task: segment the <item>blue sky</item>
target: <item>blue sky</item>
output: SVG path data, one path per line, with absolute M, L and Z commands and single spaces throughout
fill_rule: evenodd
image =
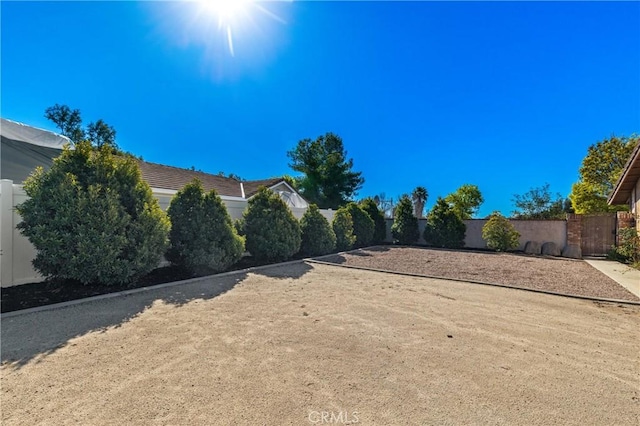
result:
M 224 30 L 219 31 L 217 17 L 203 13 L 199 2 L 1 2 L 1 116 L 52 130 L 56 127 L 42 116 L 45 108 L 58 102 L 81 110 L 86 123 L 101 118 L 116 128 L 119 146 L 149 161 L 207 171 L 233 173 L 250 180 L 292 173 L 286 154 L 302 138 L 314 138 L 329 131 L 340 134 L 357 171 L 362 171 L 366 181 L 358 197 L 384 193 L 395 198 L 421 184 L 429 190 L 428 207 L 466 182 L 478 185 L 485 198 L 479 217 L 498 209 L 508 215 L 513 209 L 511 197 L 548 182 L 552 191 L 568 195 L 588 146 L 611 135 L 629 135 L 640 132 L 640 2 L 283 2 L 258 4 L 277 19 L 248 4 L 244 13 L 229 21 L 233 38 L 233 56 Z

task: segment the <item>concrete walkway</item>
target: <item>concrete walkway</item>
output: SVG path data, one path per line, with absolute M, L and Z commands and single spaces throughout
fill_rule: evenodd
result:
M 585 259 L 586 262 L 598 270 L 614 280 L 638 297 L 640 297 L 640 271 L 621 263 L 615 261 L 595 259 Z

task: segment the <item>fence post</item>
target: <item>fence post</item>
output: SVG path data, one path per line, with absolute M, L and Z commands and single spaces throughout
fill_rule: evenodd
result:
M 582 215 L 576 214 L 567 214 L 567 246 L 575 246 L 581 249 L 582 245 Z
M 616 246 L 620 246 L 620 230 L 624 228 L 633 228 L 635 225 L 635 218 L 633 213 L 629 212 L 618 211 L 616 214 Z
M 14 231 L 13 216 L 13 180 L 2 179 L 0 182 L 0 286 L 5 287 L 13 285 L 13 235 Z

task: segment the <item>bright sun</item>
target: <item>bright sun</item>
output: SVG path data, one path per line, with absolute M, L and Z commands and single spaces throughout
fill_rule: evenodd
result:
M 250 0 L 202 0 L 201 3 L 204 9 L 215 17 L 218 18 L 220 26 L 228 25 L 232 21 L 238 18 L 240 15 L 245 13 Z
M 233 36 L 232 26 L 237 25 L 242 15 L 247 15 L 249 6 L 254 2 L 251 0 L 200 0 L 202 12 L 208 14 L 218 21 L 218 30 L 224 32 L 227 42 L 229 51 L 234 57 Z

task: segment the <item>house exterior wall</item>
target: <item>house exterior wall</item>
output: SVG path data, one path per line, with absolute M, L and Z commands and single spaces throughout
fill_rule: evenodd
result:
M 631 201 L 630 199 L 631 205 L 631 211 L 634 215 L 636 220 L 636 228 L 640 234 L 640 179 L 638 179 L 632 192 Z
M 269 189 L 277 193 L 278 193 L 285 202 L 290 208 L 308 208 L 308 203 L 300 195 L 295 192 L 292 192 L 290 188 L 283 183 L 281 183 Z

